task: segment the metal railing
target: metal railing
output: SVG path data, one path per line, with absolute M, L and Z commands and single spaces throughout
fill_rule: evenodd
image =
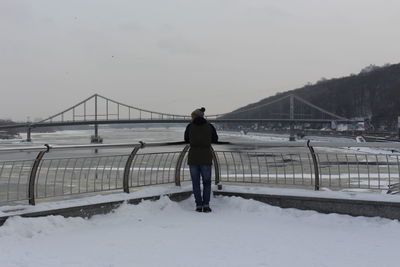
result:
M 7 156 L 10 152 L 26 156 L 26 153 L 35 153 L 36 157 L 32 159 L 0 160 L 0 205 L 25 202 L 34 205 L 40 199 L 62 198 L 99 192 L 119 190 L 129 193 L 131 188 L 153 185 L 170 184 L 181 185 L 181 182 L 190 181 L 190 175 L 186 163 L 189 146 L 182 142 L 145 144 L 141 142 L 136 144 L 90 145 L 3 148 L 0 148 L 0 155 Z M 216 184 L 227 183 L 263 184 L 283 186 L 310 187 L 318 191 L 320 187 L 336 189 L 354 188 L 386 190 L 390 187 L 392 192 L 398 192 L 396 188 L 400 182 L 400 144 L 392 143 L 326 143 L 309 141 L 305 142 L 261 143 L 221 143 L 224 147 L 213 150 L 214 179 Z M 386 150 L 381 153 L 368 153 L 355 150 L 335 150 L 341 147 L 374 147 Z M 160 151 L 163 146 L 170 151 Z M 79 152 L 89 150 L 89 155 Z

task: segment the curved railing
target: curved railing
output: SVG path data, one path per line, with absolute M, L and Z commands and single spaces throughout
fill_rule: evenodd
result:
M 161 143 L 139 143 L 130 144 L 112 144 L 88 145 L 0 148 L 0 158 L 17 158 L 12 160 L 0 160 L 0 205 L 29 202 L 32 206 L 41 199 L 65 198 L 107 191 L 123 191 L 129 193 L 130 189 L 151 185 L 172 184 L 180 186 L 182 182 L 190 181 L 189 171 L 186 165 L 188 145 L 183 142 Z M 276 185 L 280 186 L 309 187 L 317 190 L 321 187 L 336 189 L 354 188 L 398 191 L 400 180 L 400 144 L 392 143 L 327 143 L 310 142 L 236 143 L 219 143 L 214 146 L 213 154 L 214 176 L 215 184 L 228 183 Z M 380 153 L 363 152 L 363 148 L 372 147 L 381 149 Z M 353 150 L 336 150 L 341 147 L 353 147 Z

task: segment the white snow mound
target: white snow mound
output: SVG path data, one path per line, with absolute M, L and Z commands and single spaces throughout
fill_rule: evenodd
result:
M 399 221 L 377 218 L 354 217 L 334 214 L 326 215 L 311 211 L 303 211 L 273 207 L 253 200 L 247 200 L 237 197 L 217 197 L 212 199 L 213 212 L 208 214 L 194 212 L 193 198 L 177 203 L 163 196 L 159 201 L 144 201 L 138 205 L 123 205 L 110 214 L 94 216 L 90 219 L 74 218 L 64 218 L 60 216 L 51 216 L 39 218 L 27 218 L 15 217 L 8 220 L 0 229 L 0 265 L 5 267 L 22 266 L 154 266 L 350 266 L 397 266 L 398 237 L 400 236 L 400 225 Z

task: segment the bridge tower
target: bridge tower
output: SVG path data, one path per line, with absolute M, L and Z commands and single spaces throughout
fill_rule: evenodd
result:
M 103 141 L 103 139 L 99 136 L 98 131 L 98 126 L 97 122 L 98 118 L 98 97 L 97 93 L 94 97 L 95 105 L 94 109 L 95 107 L 94 122 L 95 120 L 94 129 L 94 134 L 95 135 L 91 136 L 91 143 L 102 143 Z
M 32 141 L 31 136 L 32 127 L 29 125 L 27 129 L 27 136 L 26 140 L 27 142 L 31 142 Z
M 290 95 L 290 132 L 289 141 L 295 141 L 294 123 L 294 95 Z

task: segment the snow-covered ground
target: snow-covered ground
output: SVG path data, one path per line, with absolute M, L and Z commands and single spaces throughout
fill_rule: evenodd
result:
M 27 213 L 61 209 L 81 206 L 95 204 L 106 203 L 118 201 L 125 201 L 131 199 L 143 198 L 163 195 L 167 195 L 173 193 L 187 192 L 192 190 L 192 185 L 188 183 L 179 187 L 172 185 L 163 185 L 146 187 L 140 188 L 128 194 L 124 193 L 109 192 L 109 194 L 102 194 L 72 199 L 46 202 L 40 202 L 33 206 L 28 204 L 20 205 L 0 206 L 0 216 L 20 216 Z M 354 200 L 393 202 L 400 202 L 400 196 L 387 194 L 383 190 L 381 194 L 375 193 L 374 194 L 368 193 L 370 189 L 361 189 L 353 188 L 340 191 L 333 191 L 328 188 L 322 188 L 318 191 L 306 189 L 284 188 L 272 188 L 265 186 L 241 186 L 224 184 L 221 191 L 257 194 L 275 195 L 292 196 L 341 199 Z M 213 191 L 217 191 L 217 186 L 213 185 Z
M 400 223 L 396 221 L 376 218 L 353 217 L 333 214 L 325 215 L 310 211 L 303 211 L 273 207 L 253 200 L 246 200 L 236 197 L 217 197 L 212 200 L 213 213 L 207 214 L 193 212 L 193 198 L 176 204 L 165 197 L 157 201 L 145 201 L 138 205 L 123 205 L 112 214 L 96 216 L 90 219 L 54 217 L 28 218 L 15 217 L 7 221 L 0 229 L 0 267 L 25 266 L 53 267 L 58 266 L 193 266 L 349 266 L 397 266 L 398 240 L 400 233 Z
M 84 196 L 79 198 L 55 201 L 46 201 L 37 203 L 34 206 L 26 204 L 16 205 L 9 205 L 0 206 L 0 216 L 19 216 L 26 213 L 37 212 L 59 209 L 81 206 L 94 204 L 115 202 L 116 201 L 125 201 L 131 199 L 135 199 L 142 198 L 165 195 L 176 193 L 191 191 L 192 189 L 191 185 L 176 186 L 172 185 L 160 185 L 158 186 L 150 186 L 136 189 L 131 191 L 129 194 L 125 193 L 111 191 L 107 193 L 103 192 L 97 195 L 91 196 Z M 213 186 L 215 191 L 216 187 L 217 186 Z

